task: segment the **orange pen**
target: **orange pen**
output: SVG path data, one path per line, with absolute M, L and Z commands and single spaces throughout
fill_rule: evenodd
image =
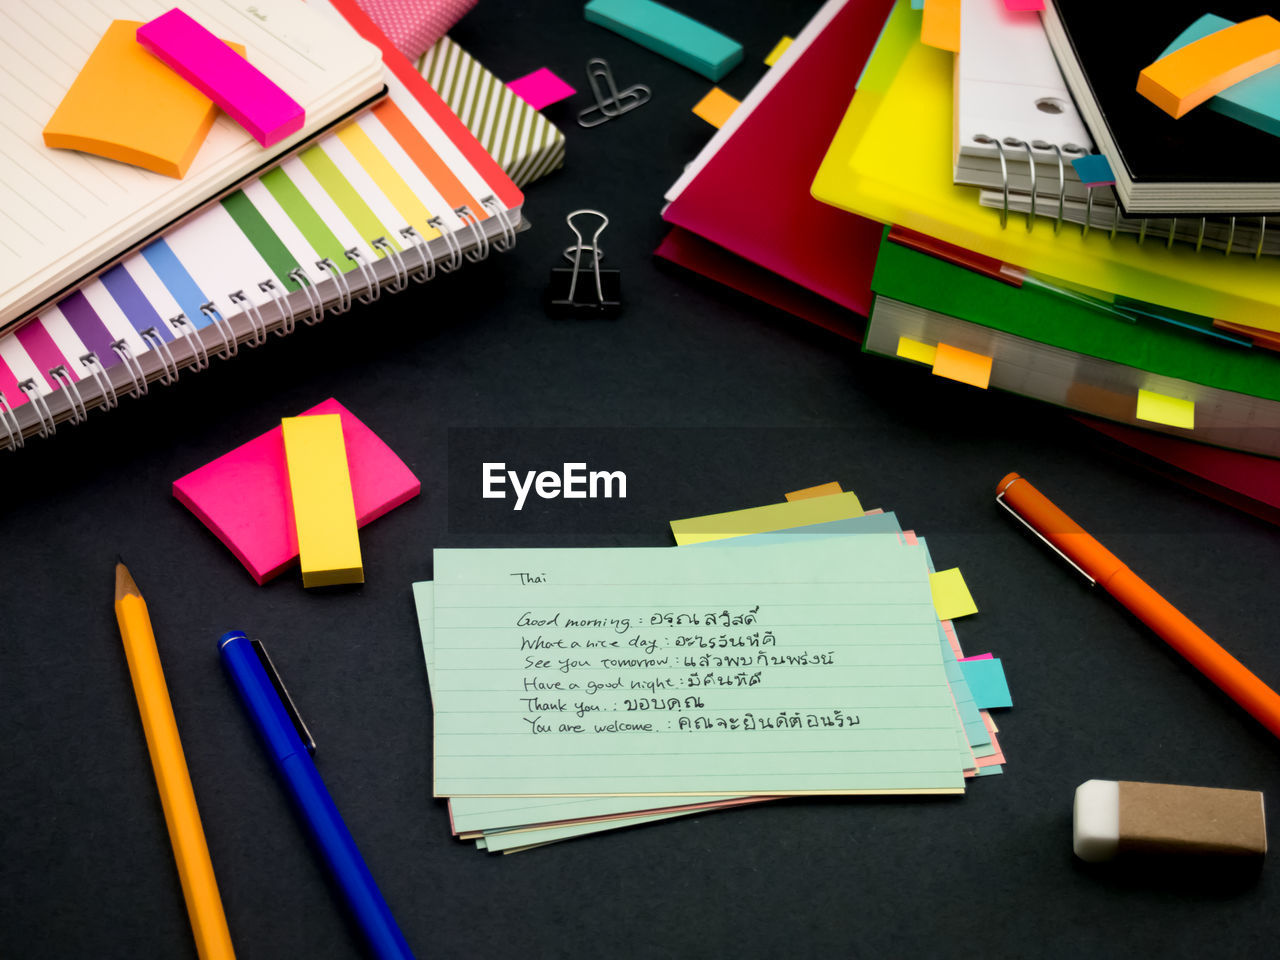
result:
M 1087 577 L 1103 587 L 1180 654 L 1276 736 L 1280 736 L 1280 696 L 1152 588 L 1020 475 L 1011 472 L 998 482 L 997 499 Z
M 145 601 L 125 565 L 116 564 L 115 610 L 173 851 L 200 960 L 234 960 L 234 953 L 211 861 Z

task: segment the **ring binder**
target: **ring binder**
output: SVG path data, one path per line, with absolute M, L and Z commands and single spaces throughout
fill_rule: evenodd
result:
M 181 311 L 164 321 L 172 334 L 171 342 L 154 324 L 138 332 L 147 350 L 137 355 L 123 337 L 109 342 L 115 358 L 109 368 L 94 351 L 77 356 L 82 371 L 78 379 L 64 362 L 42 373 L 57 388 L 43 396 L 35 378 L 28 377 L 17 384 L 28 402 L 15 408 L 0 389 L 0 447 L 12 451 L 24 447 L 26 436 L 55 434 L 59 422 L 81 423 L 93 409 L 112 409 L 123 394 L 137 399 L 147 393 L 151 380 L 167 386 L 177 380 L 183 365 L 194 372 L 208 368 L 212 359 L 231 359 L 242 346 L 252 348 L 268 342 L 268 331 L 282 337 L 294 332 L 298 320 L 313 326 L 329 314 L 345 313 L 356 299 L 365 304 L 378 300 L 383 292 L 397 293 L 407 288 L 410 280 L 423 284 L 440 272 L 450 272 L 465 263 L 483 261 L 494 248 L 503 253 L 515 247 L 518 229 L 510 213 L 491 193 L 479 200 L 483 215 L 464 204 L 453 210 L 465 229 L 454 229 L 440 215 L 426 221 L 439 231 L 442 250 L 433 253 L 431 246 L 411 225 L 400 229 L 401 247 L 398 251 L 385 235 L 367 243 L 379 256 L 374 262 L 356 245 L 343 249 L 354 268 L 346 273 L 327 257 L 316 262 L 324 278 L 316 283 L 299 264 L 284 274 L 298 286 L 291 294 L 275 278 L 258 281 L 256 287 L 268 302 L 258 304 L 242 288 L 225 293 L 226 311 L 211 299 L 198 308 L 206 323 L 199 326 Z M 30 415 L 19 415 L 29 405 Z

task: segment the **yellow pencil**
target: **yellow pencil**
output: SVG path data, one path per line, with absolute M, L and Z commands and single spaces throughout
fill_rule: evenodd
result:
M 115 610 L 174 854 L 200 960 L 232 960 L 234 953 L 170 700 L 146 604 L 125 565 L 116 564 Z

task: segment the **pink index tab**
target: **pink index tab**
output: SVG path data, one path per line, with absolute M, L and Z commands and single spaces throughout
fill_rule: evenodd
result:
M 576 90 L 547 68 L 544 67 L 524 76 L 511 81 L 507 85 L 514 93 L 536 110 L 540 110 L 552 104 L 575 94 Z
M 1043 0 L 1004 0 L 1004 5 L 1007 11 L 1040 11 L 1044 9 L 1044 5 Z
M 302 128 L 305 120 L 305 110 L 269 78 L 184 12 L 175 8 L 138 28 L 137 41 L 242 125 L 263 147 L 270 146 Z
M 242 562 L 259 585 L 284 571 L 298 556 L 299 551 L 292 514 L 289 480 L 282 430 L 280 425 L 173 482 L 174 496 L 197 516 Z M 329 399 L 301 415 L 337 414 L 341 419 L 357 522 L 362 527 L 419 494 L 421 484 L 407 466 L 378 436 L 335 399 Z

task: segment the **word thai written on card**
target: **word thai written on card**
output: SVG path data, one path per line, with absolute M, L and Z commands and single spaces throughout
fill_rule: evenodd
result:
M 960 792 L 964 783 L 956 746 L 958 718 L 944 671 L 924 551 L 891 535 L 867 535 L 748 549 L 708 546 L 695 551 L 669 549 L 437 550 L 435 554 L 435 636 L 432 681 L 435 716 L 435 793 L 442 796 L 680 795 L 887 792 Z

